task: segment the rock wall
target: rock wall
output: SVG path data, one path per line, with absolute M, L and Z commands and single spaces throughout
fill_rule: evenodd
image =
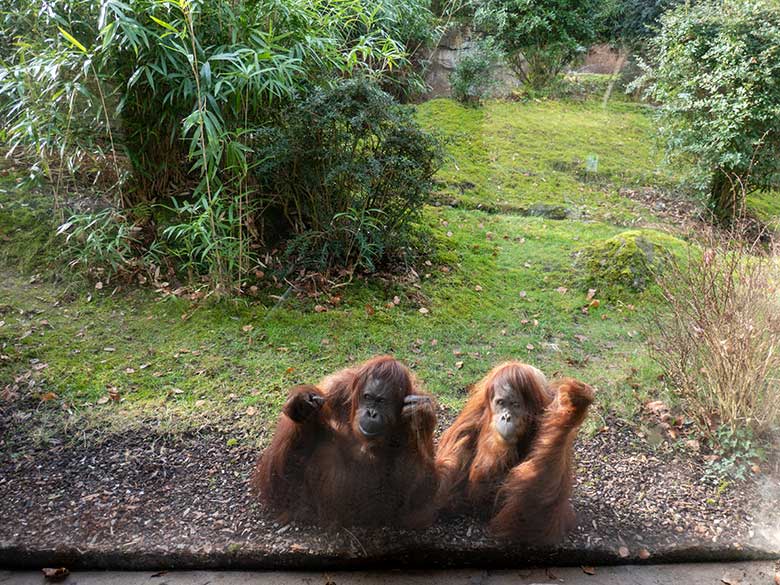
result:
M 468 25 L 453 25 L 442 37 L 438 45 L 427 58 L 430 62 L 425 72 L 425 80 L 430 89 L 425 98 L 451 97 L 451 88 L 449 77 L 457 65 L 478 39 Z M 520 81 L 508 66 L 501 66 L 495 69 L 494 74 L 499 81 L 493 92 L 495 97 L 502 97 L 510 94 L 515 89 L 521 85 Z

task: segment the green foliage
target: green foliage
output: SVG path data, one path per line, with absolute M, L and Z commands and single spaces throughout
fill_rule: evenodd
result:
M 509 62 L 521 78 L 535 87 L 540 88 L 553 80 L 576 55 L 584 51 L 586 47 L 595 37 L 595 20 L 598 13 L 594 0 L 579 1 L 567 0 L 485 0 L 474 15 L 476 24 L 497 39 L 509 57 Z
M 295 265 L 301 264 L 321 269 L 356 266 L 371 271 L 380 260 L 401 249 L 432 187 L 432 178 L 441 161 L 441 153 L 435 137 L 417 127 L 410 110 L 396 104 L 390 96 L 364 80 L 344 81 L 327 90 L 316 90 L 290 107 L 286 113 L 259 135 L 253 149 L 261 160 L 254 173 L 260 189 L 256 203 L 260 209 L 277 211 L 257 218 L 257 222 L 269 234 L 285 225 L 281 232 L 296 234 L 288 249 L 288 256 L 296 258 Z
M 494 73 L 495 68 L 502 62 L 503 54 L 495 45 L 491 38 L 476 43 L 458 63 L 450 76 L 450 81 L 453 97 L 464 104 L 479 104 L 490 92 L 496 86 L 496 79 Z
M 660 34 L 651 41 L 652 67 L 645 65 L 645 74 L 641 82 L 647 84 L 647 95 L 659 104 L 659 130 L 669 156 L 691 161 L 708 187 L 711 207 L 719 221 L 729 222 L 742 211 L 745 192 L 780 185 L 780 5 L 774 0 L 710 0 L 680 6 L 662 16 Z
M 717 430 L 712 438 L 713 451 L 717 458 L 708 462 L 708 475 L 716 479 L 728 479 L 743 481 L 751 475 L 753 465 L 765 458 L 765 450 L 760 441 L 757 441 L 752 430 L 745 428 L 735 428 L 725 425 Z
M 284 124 L 284 113 L 293 99 L 300 99 L 317 87 L 333 85 L 335 79 L 358 76 L 398 88 L 412 82 L 407 54 L 429 41 L 430 12 L 425 1 L 383 0 L 377 7 L 360 0 L 258 0 L 253 2 L 146 0 L 56 3 L 40 13 L 31 3 L 17 0 L 0 26 L 14 44 L 3 44 L 1 105 L 11 150 L 34 154 L 41 170 L 57 188 L 100 181 L 105 200 L 133 226 L 137 219 L 130 216 L 139 205 L 166 211 L 167 224 L 159 233 L 165 240 L 152 242 L 180 259 L 180 268 L 206 275 L 216 287 L 238 288 L 242 276 L 258 264 L 257 250 L 267 244 L 251 223 L 257 220 L 254 176 L 266 153 L 252 151 L 271 123 Z M 93 247 L 106 242 L 105 259 L 117 259 L 115 241 L 104 232 L 70 240 L 92 245 L 78 260 L 101 257 Z M 91 230 L 122 223 L 102 217 L 69 222 Z M 111 271 L 123 262 L 109 261 Z M 120 256 L 137 246 L 133 242 Z
M 603 41 L 625 45 L 641 50 L 644 44 L 653 34 L 658 25 L 661 14 L 679 4 L 681 0 L 603 0 L 599 5 L 597 37 Z

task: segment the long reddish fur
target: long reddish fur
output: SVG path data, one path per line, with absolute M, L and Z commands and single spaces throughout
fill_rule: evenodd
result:
M 439 508 L 459 509 L 469 504 L 478 510 L 493 511 L 490 527 L 496 536 L 530 542 L 553 542 L 561 539 L 574 523 L 574 514 L 569 500 L 572 482 L 572 443 L 593 399 L 592 389 L 571 378 L 549 386 L 541 373 L 533 367 L 517 362 L 507 362 L 497 366 L 475 385 L 465 408 L 453 424 L 443 435 L 436 453 L 436 461 L 440 479 L 437 501 Z M 507 444 L 491 427 L 491 402 L 495 386 L 507 381 L 523 395 L 526 407 L 526 426 L 516 445 Z
M 408 418 L 400 418 L 395 437 L 379 445 L 367 442 L 357 430 L 355 414 L 365 382 L 373 375 L 387 380 L 405 396 L 412 394 L 430 396 L 420 388 L 410 371 L 391 356 L 378 356 L 356 367 L 343 370 L 326 378 L 316 386 L 297 387 L 292 390 L 271 442 L 258 461 L 252 480 L 252 486 L 261 499 L 283 519 L 313 520 L 325 524 L 399 524 L 406 527 L 420 527 L 432 523 L 435 512 L 433 500 L 438 482 L 434 460 L 433 433 L 436 419 L 432 401 Z M 324 398 L 324 404 L 315 417 L 302 424 L 293 422 L 287 409 L 299 392 L 315 392 Z

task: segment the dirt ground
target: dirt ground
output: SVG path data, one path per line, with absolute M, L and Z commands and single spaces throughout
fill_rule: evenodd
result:
M 579 526 L 558 549 L 524 549 L 489 538 L 480 522 L 467 516 L 441 520 L 425 531 L 408 532 L 395 530 L 326 529 L 296 524 L 280 525 L 250 497 L 248 480 L 257 452 L 241 446 L 228 446 L 227 436 L 212 429 L 172 436 L 138 432 L 112 436 L 98 444 L 81 444 L 71 436 L 52 440 L 45 450 L 5 441 L 0 464 L 0 565 L 36 567 L 53 559 L 75 567 L 150 568 L 264 567 L 268 568 L 320 566 L 349 567 L 385 562 L 413 566 L 453 566 L 476 563 L 521 564 L 540 562 L 576 563 L 761 558 L 780 555 L 780 472 L 770 465 L 749 480 L 728 485 L 707 478 L 703 459 L 666 441 L 654 444 L 640 426 L 609 419 L 599 433 L 579 439 L 576 450 L 577 476 L 573 500 L 579 515 Z M 22 431 L 18 418 L 7 408 L 0 419 L 4 438 Z

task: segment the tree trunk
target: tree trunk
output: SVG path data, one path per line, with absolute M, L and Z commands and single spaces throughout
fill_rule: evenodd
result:
M 717 222 L 723 225 L 728 226 L 732 224 L 741 210 L 742 206 L 742 193 L 737 183 L 730 180 L 729 174 L 721 170 L 716 170 L 711 179 L 709 198 L 709 205 Z

